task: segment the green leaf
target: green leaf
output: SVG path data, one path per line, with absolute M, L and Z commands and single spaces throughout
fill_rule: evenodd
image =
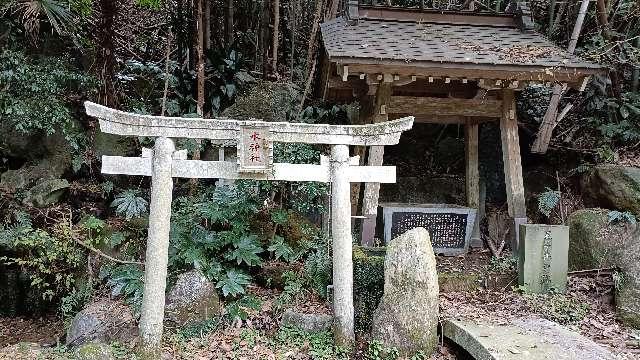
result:
M 257 243 L 257 237 L 254 235 L 249 235 L 241 238 L 240 241 L 235 244 L 236 248 L 229 253 L 224 257 L 230 260 L 235 260 L 239 266 L 243 262 L 250 266 L 255 265 L 259 265 L 262 261 L 260 257 L 257 254 L 261 253 L 263 250 Z
M 286 261 L 290 262 L 295 259 L 294 252 L 290 246 L 284 242 L 284 238 L 280 236 L 275 236 L 273 241 L 267 250 L 274 253 L 276 261 L 281 258 Z
M 226 272 L 226 276 L 216 284 L 216 288 L 221 288 L 224 296 L 236 296 L 245 292 L 244 287 L 250 283 L 250 276 L 247 275 L 234 269 L 232 269 Z

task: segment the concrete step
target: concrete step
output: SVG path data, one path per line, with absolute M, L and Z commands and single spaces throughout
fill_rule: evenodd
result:
M 517 319 L 509 324 L 499 324 L 478 319 L 470 320 L 466 319 L 446 320 L 443 324 L 443 335 L 463 348 L 476 360 L 519 360 L 523 359 L 532 360 L 607 360 L 616 358 L 609 350 L 587 338 L 554 322 L 536 317 Z

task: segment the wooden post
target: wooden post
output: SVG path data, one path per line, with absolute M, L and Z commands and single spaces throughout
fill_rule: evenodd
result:
M 526 209 L 519 141 L 514 91 L 510 89 L 504 89 L 502 92 L 502 98 L 503 104 L 500 125 L 506 190 L 509 214 L 514 220 L 514 228 L 512 232 L 512 250 L 517 252 L 518 230 L 518 224 L 526 222 Z
M 480 200 L 479 177 L 478 144 L 478 133 L 479 127 L 478 123 L 471 122 L 468 118 L 465 127 L 465 143 L 466 175 L 466 190 L 467 206 L 478 210 L 476 214 L 476 220 L 470 240 L 471 247 L 482 247 L 482 241 L 480 237 L 479 224 L 481 220 L 480 213 Z
M 365 218 L 363 219 L 361 231 L 361 244 L 365 246 L 373 246 L 374 242 L 379 196 L 380 183 L 366 183 L 363 196 L 362 214 Z M 388 120 L 388 113 L 387 108 L 391 97 L 393 77 L 389 74 L 384 74 L 383 79 L 378 86 L 374 104 L 373 123 L 383 122 Z M 384 146 L 370 146 L 367 165 L 372 166 L 379 166 L 383 164 L 384 150 Z
M 152 182 L 148 236 L 145 261 L 145 271 L 144 290 L 139 327 L 142 354 L 150 358 L 160 358 L 164 313 L 169 240 L 172 194 L 173 187 L 172 172 L 172 158 L 175 148 L 172 139 L 161 137 L 156 140 L 153 153 Z
M 354 327 L 353 280 L 352 245 L 350 194 L 350 182 L 348 177 L 349 159 L 349 150 L 347 145 L 333 145 L 331 151 L 331 221 L 333 252 L 333 276 L 334 336 L 337 345 L 351 348 L 355 342 Z

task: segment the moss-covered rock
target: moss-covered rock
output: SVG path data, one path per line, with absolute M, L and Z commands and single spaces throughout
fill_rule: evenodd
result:
M 617 209 L 623 211 L 629 211 L 633 213 L 637 216 L 640 216 L 640 168 L 634 167 L 627 167 L 615 165 L 602 165 L 594 168 L 588 175 L 583 178 L 582 183 L 583 191 L 585 195 L 600 206 L 604 207 Z
M 88 305 L 75 316 L 67 332 L 66 340 L 66 344 L 70 346 L 79 346 L 83 344 L 98 342 L 103 343 L 109 343 L 114 341 L 118 341 L 124 343 L 129 343 L 135 341 L 137 334 L 137 328 L 136 319 L 130 308 L 122 302 L 106 299 L 102 299 L 94 302 Z
M 384 281 L 384 295 L 373 315 L 372 334 L 373 339 L 382 342 L 385 346 L 397 348 L 401 356 L 411 356 L 419 351 L 429 356 L 435 349 L 437 345 L 437 330 L 439 306 L 438 301 L 439 293 L 435 257 L 427 230 L 423 228 L 415 228 L 394 239 L 387 248 L 385 260 Z
M 69 187 L 69 182 L 64 179 L 51 179 L 49 180 L 44 180 L 33 187 L 26 192 L 23 201 L 26 204 L 38 207 L 44 207 L 52 205 L 60 201 L 61 198 L 68 189 Z
M 609 222 L 609 210 L 603 209 L 584 209 L 571 214 L 569 218 L 570 234 L 569 259 L 569 270 L 578 270 L 613 267 L 618 269 L 616 276 L 616 291 L 615 295 L 616 309 L 619 319 L 629 326 L 640 328 L 640 227 L 636 224 Z
M 165 310 L 167 319 L 180 326 L 188 324 L 193 322 L 205 320 L 220 314 L 222 310 L 222 306 L 218 295 L 214 283 L 210 281 L 198 270 L 193 270 L 179 275 L 175 285 L 172 288 L 167 296 L 166 308 Z
M 480 274 L 456 272 L 442 272 L 438 274 L 438 280 L 439 288 L 441 293 L 454 292 L 461 292 L 472 291 L 478 288 L 481 282 Z
M 110 360 L 115 359 L 112 353 L 111 349 L 108 345 L 99 343 L 87 343 L 80 346 L 75 349 L 74 352 L 75 359 L 80 360 Z
M 225 110 L 222 115 L 226 117 L 240 120 L 259 119 L 266 121 L 287 121 L 289 118 L 288 110 L 297 107 L 297 100 L 300 92 L 292 85 L 287 83 L 282 83 L 262 81 L 257 83 L 256 85 L 237 97 L 235 103 Z

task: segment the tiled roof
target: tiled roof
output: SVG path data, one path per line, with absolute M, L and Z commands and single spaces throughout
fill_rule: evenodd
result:
M 539 34 L 531 32 L 523 32 L 517 27 L 460 24 L 432 23 L 427 22 L 361 18 L 357 23 L 351 25 L 342 17 L 321 24 L 324 45 L 330 60 L 347 62 L 352 59 L 374 63 L 382 61 L 401 64 L 434 63 L 469 64 L 521 66 L 563 69 L 564 71 L 576 69 L 600 69 L 599 65 L 585 61 L 554 45 Z

